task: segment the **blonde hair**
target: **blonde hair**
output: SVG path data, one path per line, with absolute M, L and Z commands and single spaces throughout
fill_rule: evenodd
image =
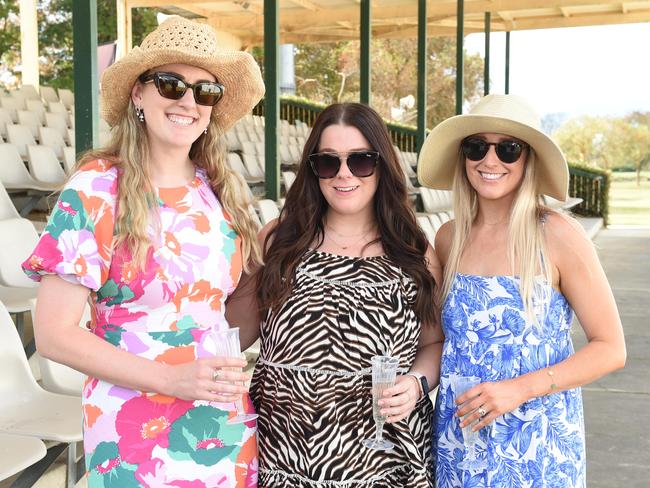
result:
M 541 275 L 547 285 L 552 286 L 552 270 L 545 243 L 543 228 L 544 215 L 552 211 L 543 205 L 538 194 L 536 172 L 536 159 L 534 150 L 529 147 L 524 170 L 524 175 L 511 209 L 508 230 L 508 256 L 512 274 L 519 275 L 519 288 L 526 315 L 539 325 L 534 305 L 535 300 L 539 299 L 545 302 L 547 287 L 537 285 L 537 276 Z M 443 285 L 439 290 L 439 304 L 444 304 L 459 268 L 465 245 L 468 242 L 472 226 L 478 211 L 477 195 L 467 179 L 464 155 L 459 151 L 453 184 L 454 216 L 451 247 L 444 271 Z
M 112 129 L 112 136 L 107 146 L 99 150 L 92 150 L 84 154 L 77 163 L 75 170 L 92 160 L 105 159 L 121 169 L 118 185 L 115 246 L 126 245 L 133 257 L 134 264 L 143 267 L 151 243 L 146 229 L 152 217 L 156 218 L 157 201 L 146 163 L 149 159 L 148 138 L 145 125 L 138 120 L 132 100 L 129 101 L 125 114 Z M 207 132 L 194 142 L 188 155 L 197 167 L 205 169 L 212 189 L 220 202 L 236 233 L 242 238 L 242 258 L 245 271 L 249 271 L 251 265 L 260 264 L 262 260 L 257 238 L 257 226 L 248 210 L 251 203 L 242 187 L 241 181 L 227 163 L 224 142 L 213 110 Z

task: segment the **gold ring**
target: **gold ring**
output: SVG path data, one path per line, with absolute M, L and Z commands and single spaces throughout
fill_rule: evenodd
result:
M 213 372 L 213 381 L 217 382 L 221 374 L 221 370 L 217 369 L 216 368 Z

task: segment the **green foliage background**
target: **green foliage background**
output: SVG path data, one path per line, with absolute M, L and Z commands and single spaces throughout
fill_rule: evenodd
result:
M 72 16 L 72 0 L 40 0 L 37 7 L 41 83 L 48 86 L 73 89 Z M 20 80 L 18 65 L 20 60 L 20 32 L 18 15 L 19 9 L 18 0 L 0 0 L 0 69 L 5 69 L 13 74 Z M 116 2 L 112 0 L 97 0 L 98 44 L 113 42 L 117 36 Z M 157 25 L 156 15 L 157 9 L 137 8 L 132 10 L 133 38 L 135 44 L 139 44 L 143 37 Z

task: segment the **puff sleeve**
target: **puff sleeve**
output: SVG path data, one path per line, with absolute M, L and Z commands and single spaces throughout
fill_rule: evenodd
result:
M 85 286 L 93 291 L 97 291 L 107 279 L 110 267 L 115 221 L 118 181 L 118 169 L 102 159 L 88 163 L 79 169 L 68 182 L 59 197 L 43 233 L 34 251 L 22 265 L 24 271 L 32 280 L 39 281 L 43 275 L 54 274 L 69 282 Z

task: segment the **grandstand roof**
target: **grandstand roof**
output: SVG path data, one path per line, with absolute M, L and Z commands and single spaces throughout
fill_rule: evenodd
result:
M 464 0 L 465 23 L 465 34 L 484 31 L 484 12 L 492 12 L 491 32 L 628 23 L 650 22 L 650 1 L 546 0 Z M 359 0 L 279 0 L 280 39 L 282 43 L 325 42 L 344 40 L 355 40 L 359 38 Z M 127 7 L 156 7 L 167 12 L 195 18 L 202 18 L 219 30 L 231 33 L 243 41 L 244 47 L 263 43 L 264 22 L 263 17 L 263 0 L 126 0 Z M 418 2 L 414 0 L 372 0 L 372 38 L 393 38 L 416 37 Z M 427 4 L 428 36 L 450 36 L 456 34 L 456 0 L 429 0 Z

